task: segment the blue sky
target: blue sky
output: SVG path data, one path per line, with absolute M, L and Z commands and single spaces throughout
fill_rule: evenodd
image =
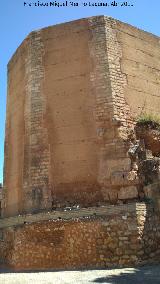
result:
M 24 7 L 24 2 L 23 0 L 0 0 L 0 30 L 1 38 L 0 61 L 0 105 L 1 109 L 0 116 L 0 183 L 3 179 L 3 168 L 4 146 L 5 113 L 6 107 L 6 85 L 7 80 L 6 75 L 6 69 L 7 63 L 16 49 L 26 36 L 33 30 L 38 29 L 43 27 L 77 19 L 79 18 L 104 14 L 115 18 L 160 36 L 160 0 L 129 0 L 128 3 L 133 4 L 133 7 L 91 7 L 82 7 L 83 0 L 78 0 L 74 2 L 79 2 L 80 7 L 29 7 Z M 90 0 L 90 2 L 112 2 L 109 0 Z M 36 0 L 25 1 L 25 2 L 30 3 L 39 2 Z M 50 2 L 45 0 L 40 2 Z M 84 1 L 89 3 L 89 0 Z M 117 2 L 124 2 L 120 0 Z

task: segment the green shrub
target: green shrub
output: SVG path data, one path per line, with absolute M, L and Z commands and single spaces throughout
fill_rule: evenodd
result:
M 138 125 L 142 125 L 151 126 L 151 127 L 160 129 L 160 115 L 158 115 L 150 113 L 144 113 L 140 114 L 137 118 L 137 123 Z

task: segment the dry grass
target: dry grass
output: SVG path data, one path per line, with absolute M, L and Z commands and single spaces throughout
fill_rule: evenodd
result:
M 158 115 L 150 113 L 142 113 L 137 119 L 137 124 L 139 125 L 150 126 L 152 128 L 160 129 L 160 115 Z

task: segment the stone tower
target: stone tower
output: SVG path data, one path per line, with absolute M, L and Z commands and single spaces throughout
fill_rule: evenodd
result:
M 8 65 L 8 89 L 6 127 L 5 152 L 4 183 L 5 203 L 4 216 L 12 216 L 23 213 L 47 209 L 78 205 L 84 207 L 117 202 L 117 200 L 132 199 L 138 198 L 140 184 L 136 165 L 128 153 L 129 146 L 128 137 L 132 135 L 136 118 L 143 108 L 150 112 L 158 113 L 160 108 L 159 60 L 159 38 L 108 17 L 98 16 L 49 27 L 33 32 L 24 40 L 11 59 Z

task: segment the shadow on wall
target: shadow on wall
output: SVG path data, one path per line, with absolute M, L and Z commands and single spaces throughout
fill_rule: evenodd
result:
M 159 266 L 153 266 L 143 268 L 145 267 L 143 267 L 134 269 L 125 269 L 123 273 L 122 270 L 113 271 L 112 274 L 114 273 L 114 275 L 111 275 L 111 274 L 105 277 L 99 277 L 92 281 L 92 283 L 99 283 L 118 284 L 133 284 L 137 283 L 146 284 L 152 284 L 150 283 L 159 284 L 160 282 L 160 271 Z

